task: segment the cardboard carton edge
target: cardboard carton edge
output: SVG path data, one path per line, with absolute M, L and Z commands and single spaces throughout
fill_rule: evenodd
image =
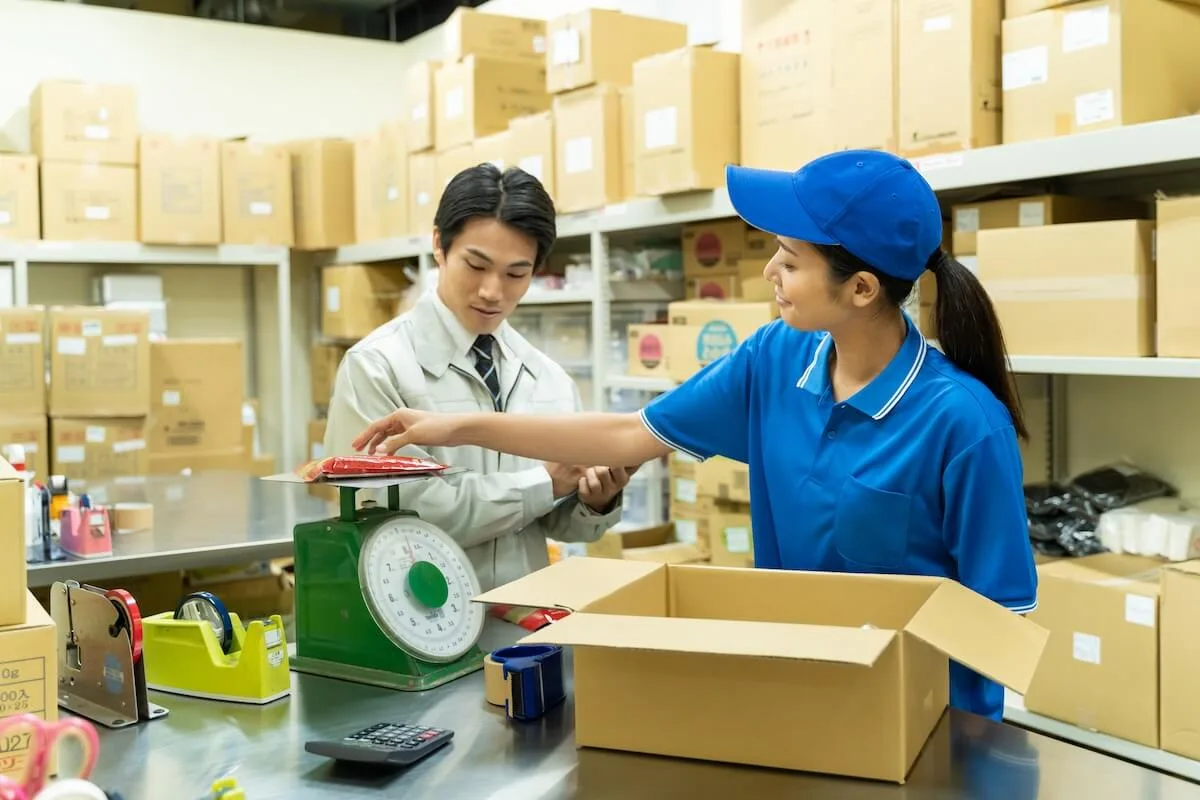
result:
M 1047 643 L 1049 631 L 956 582 L 943 580 L 906 626 L 905 630 L 955 660 L 1016 692 L 1023 694 L 1027 691 Z

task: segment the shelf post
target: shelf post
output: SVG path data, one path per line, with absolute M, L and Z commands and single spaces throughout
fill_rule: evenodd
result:
M 611 312 L 607 236 L 598 230 L 593 230 L 589 236 L 590 251 L 593 275 L 593 291 L 591 315 L 592 345 L 592 408 L 596 411 L 604 411 L 606 407 L 609 345 L 611 326 Z
M 293 427 L 292 331 L 291 284 L 291 273 L 290 250 L 285 248 L 276 265 L 278 319 L 278 363 L 280 386 L 280 397 L 279 420 L 280 431 L 279 456 L 282 462 L 280 469 L 292 470 L 296 465 L 293 443 L 296 433 Z

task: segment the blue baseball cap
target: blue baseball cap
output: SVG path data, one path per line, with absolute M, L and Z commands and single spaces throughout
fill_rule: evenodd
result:
M 729 165 L 726 169 L 727 190 L 736 213 L 751 226 L 772 234 L 821 245 L 838 245 L 888 276 L 915 281 L 924 271 L 931 255 L 942 245 L 942 212 L 932 187 L 906 159 L 880 151 L 846 150 L 819 157 L 792 173 Z

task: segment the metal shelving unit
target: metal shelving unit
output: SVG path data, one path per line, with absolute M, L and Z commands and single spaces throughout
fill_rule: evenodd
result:
M 1167 180 L 1189 171 L 1200 173 L 1200 115 L 1041 140 L 914 159 L 914 163 L 946 202 L 995 189 L 1022 187 L 1035 194 L 1050 186 L 1097 181 Z M 593 285 L 584 291 L 532 291 L 523 305 L 579 303 L 592 305 L 593 402 L 595 408 L 604 408 L 607 389 L 661 392 L 671 389 L 670 381 L 623 376 L 620 365 L 609 364 L 608 347 L 612 302 L 629 299 L 666 302 L 670 296 L 627 296 L 630 287 L 608 281 L 607 256 L 611 236 L 641 232 L 671 232 L 684 224 L 736 216 L 725 190 L 633 200 L 593 211 L 560 216 L 558 225 L 560 239 L 588 237 L 594 276 Z M 1017 354 L 1010 359 L 1015 373 L 1049 375 L 1052 406 L 1061 407 L 1065 384 L 1063 376 L 1077 375 L 1185 379 L 1200 378 L 1200 359 L 1025 356 Z M 352 246 L 322 254 L 320 264 L 361 263 L 416 258 L 423 278 L 432 265 L 430 237 L 416 236 Z
M 294 464 L 297 458 L 288 433 L 293 429 L 292 398 L 293 388 L 291 342 L 292 325 L 291 278 L 291 253 L 287 247 L 236 245 L 202 246 L 169 246 L 149 245 L 133 242 L 0 242 L 0 264 L 11 264 L 13 273 L 13 300 L 16 305 L 28 304 L 28 275 L 31 265 L 87 265 L 224 266 L 242 268 L 273 267 L 276 271 L 279 346 L 276 358 L 280 382 L 279 431 L 278 452 L 283 464 Z

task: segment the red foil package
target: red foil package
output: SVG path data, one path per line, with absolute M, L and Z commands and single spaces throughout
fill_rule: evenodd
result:
M 411 457 L 388 455 L 361 455 L 357 456 L 335 456 L 307 462 L 296 473 L 307 482 L 356 478 L 397 476 L 406 477 L 437 474 L 447 469 L 447 466 L 431 460 Z

